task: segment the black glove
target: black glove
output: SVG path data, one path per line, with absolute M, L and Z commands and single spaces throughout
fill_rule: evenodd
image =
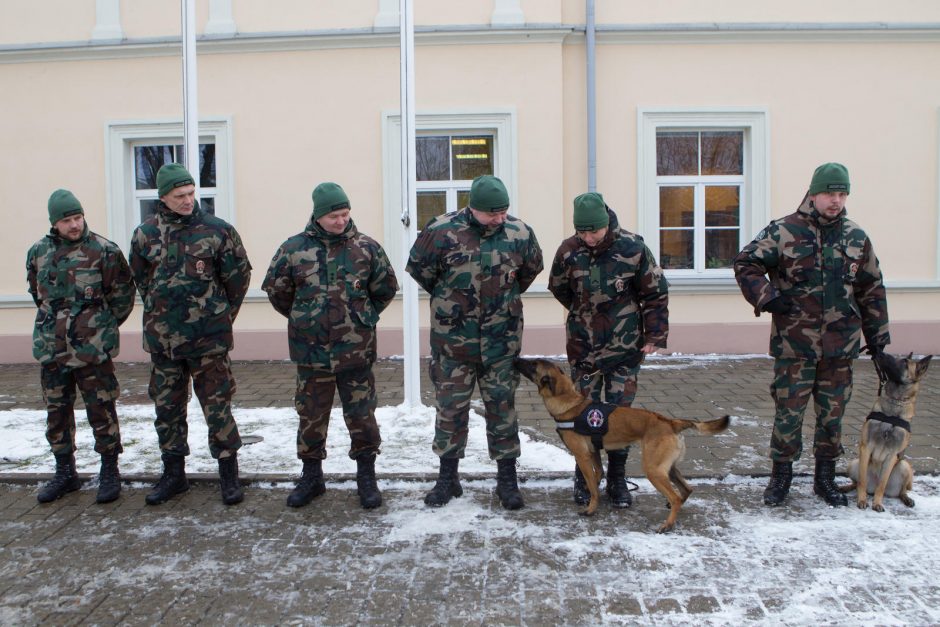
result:
M 762 311 L 769 312 L 775 314 L 785 315 L 794 312 L 795 308 L 793 301 L 788 297 L 784 295 L 780 295 L 766 303 L 762 308 Z

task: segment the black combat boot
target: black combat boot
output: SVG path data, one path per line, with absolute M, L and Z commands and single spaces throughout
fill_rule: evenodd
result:
M 164 453 L 162 457 L 164 468 L 162 476 L 151 492 L 145 498 L 147 505 L 158 505 L 166 502 L 173 496 L 185 492 L 190 488 L 185 472 L 185 456 Z
M 233 505 L 241 502 L 244 497 L 244 493 L 240 484 L 237 460 L 237 454 L 233 452 L 230 456 L 218 459 L 220 485 L 222 500 L 225 505 Z
M 828 505 L 833 507 L 842 506 L 847 506 L 848 501 L 846 495 L 840 492 L 835 484 L 835 460 L 816 459 L 814 478 L 814 493 L 824 499 Z
M 425 496 L 424 503 L 432 507 L 440 507 L 448 503 L 452 497 L 462 497 L 463 491 L 459 481 L 458 468 L 459 458 L 440 458 L 440 465 L 439 476 L 436 483 L 432 489 Z
M 496 491 L 502 505 L 505 509 L 514 510 L 522 508 L 524 504 L 523 498 L 518 488 L 516 472 L 516 458 L 510 459 L 501 459 L 497 460 L 498 467 Z
M 358 494 L 361 506 L 366 509 L 371 509 L 379 507 L 382 503 L 382 496 L 377 486 L 375 474 L 375 454 L 370 454 L 366 455 L 362 455 L 356 458 L 357 466 L 357 473 L 356 477 Z
M 769 482 L 763 493 L 763 499 L 765 504 L 771 506 L 776 506 L 782 504 L 788 493 L 792 479 L 792 462 L 780 462 L 774 461 Z
M 585 477 L 577 465 L 574 473 L 573 498 L 575 503 L 582 506 L 588 504 L 590 500 L 590 493 L 587 486 Z
M 625 466 L 630 448 L 612 451 L 607 452 L 608 461 L 607 480 L 606 489 L 611 507 L 616 508 L 629 508 L 632 503 L 632 497 L 626 482 L 625 475 Z
M 115 501 L 119 497 L 121 490 L 121 481 L 118 466 L 118 453 L 101 454 L 101 464 L 99 474 L 99 485 L 96 497 L 96 503 L 107 503 Z
M 74 454 L 55 454 L 56 465 L 55 472 L 53 479 L 42 488 L 37 496 L 38 503 L 46 503 L 54 501 L 62 497 L 67 493 L 78 490 L 82 485 L 75 468 Z
M 303 465 L 302 474 L 294 489 L 287 498 L 287 505 L 290 507 L 298 508 L 308 504 L 316 497 L 325 493 L 325 484 L 322 472 L 322 461 L 318 459 L 303 459 Z

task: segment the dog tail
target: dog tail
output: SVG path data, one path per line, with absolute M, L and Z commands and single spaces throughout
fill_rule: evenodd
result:
M 715 434 L 720 433 L 726 430 L 730 424 L 730 416 L 726 415 L 717 419 L 706 421 L 684 420 L 674 420 L 677 432 L 694 427 L 699 433 L 706 434 Z

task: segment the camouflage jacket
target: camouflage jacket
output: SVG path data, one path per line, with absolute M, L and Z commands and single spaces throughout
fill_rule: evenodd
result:
M 582 370 L 610 370 L 624 363 L 642 358 L 639 351 L 646 343 L 665 348 L 668 334 L 668 286 L 662 270 L 641 237 L 620 228 L 616 215 L 608 209 L 610 224 L 605 239 L 595 248 L 588 247 L 575 235 L 564 240 L 554 256 L 548 288 L 568 311 L 566 326 L 568 359 L 572 366 Z
M 251 267 L 239 235 L 230 224 L 205 212 L 197 205 L 190 216 L 177 215 L 160 202 L 157 212 L 136 228 L 132 237 L 130 263 L 144 306 L 143 323 L 143 345 L 146 352 L 156 353 L 172 359 L 184 359 L 228 352 L 233 346 L 232 326 L 248 288 Z
M 795 304 L 795 311 L 786 315 L 773 314 L 769 352 L 773 357 L 812 359 L 840 357 L 855 358 L 859 352 L 862 333 L 869 344 L 886 344 L 890 342 L 886 296 L 878 260 L 866 233 L 843 214 L 828 222 L 809 206 L 809 199 L 805 199 L 796 212 L 773 222 L 739 253 L 734 260 L 735 275 L 743 294 L 758 315 L 769 301 L 781 295 L 788 297 Z
M 276 310 L 288 318 L 288 339 L 291 359 L 299 364 L 331 372 L 338 372 L 371 365 L 376 360 L 376 326 L 380 314 L 389 304 L 398 290 L 397 280 L 385 251 L 374 239 L 358 232 L 351 219 L 344 234 L 336 235 L 325 232 L 312 218 L 305 231 L 290 238 L 282 244 L 273 257 L 262 286 Z
M 119 353 L 119 326 L 127 319 L 134 305 L 134 283 L 125 256 L 114 243 L 88 230 L 87 225 L 80 241 L 72 242 L 59 236 L 55 229 L 29 249 L 26 262 L 28 289 L 38 309 L 33 332 L 33 355 L 43 366 L 54 362 L 63 367 L 75 368 L 105 362 Z
M 462 362 L 483 363 L 516 356 L 520 353 L 523 328 L 523 307 L 521 294 L 526 291 L 543 267 L 542 253 L 532 228 L 511 215 L 501 226 L 486 228 L 474 219 L 469 208 L 434 218 L 427 224 L 412 247 L 406 269 L 419 285 L 431 295 L 431 351 Z

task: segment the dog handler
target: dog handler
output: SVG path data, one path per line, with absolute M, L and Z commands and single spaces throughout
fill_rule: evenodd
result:
M 554 256 L 548 288 L 568 311 L 566 326 L 567 352 L 572 378 L 578 387 L 593 400 L 630 407 L 637 393 L 637 376 L 644 356 L 666 346 L 668 331 L 668 286 L 661 269 L 641 237 L 620 228 L 617 217 L 598 193 L 585 193 L 574 199 L 573 218 L 576 233 L 562 242 Z M 612 505 L 619 508 L 630 507 L 632 500 L 625 479 L 625 467 L 629 448 L 608 451 L 607 493 Z M 582 472 L 576 466 L 574 482 L 574 501 L 580 505 L 588 503 L 590 496 Z
M 764 492 L 765 505 L 779 506 L 787 496 L 792 478 L 792 464 L 802 453 L 801 426 L 804 411 L 812 395 L 817 415 L 813 450 L 815 458 L 814 491 L 831 506 L 846 506 L 848 498 L 838 491 L 834 481 L 835 461 L 844 451 L 841 443 L 842 417 L 852 391 L 852 365 L 860 350 L 862 335 L 874 356 L 890 342 L 886 294 L 877 257 L 866 233 L 846 216 L 845 204 L 850 191 L 849 171 L 839 163 L 825 163 L 815 170 L 808 191 L 796 212 L 770 223 L 734 258 L 734 271 L 743 295 L 753 307 L 756 316 L 765 311 L 772 314 L 770 353 L 775 359 L 771 394 L 776 406 L 770 453 L 773 464 L 770 481 Z

